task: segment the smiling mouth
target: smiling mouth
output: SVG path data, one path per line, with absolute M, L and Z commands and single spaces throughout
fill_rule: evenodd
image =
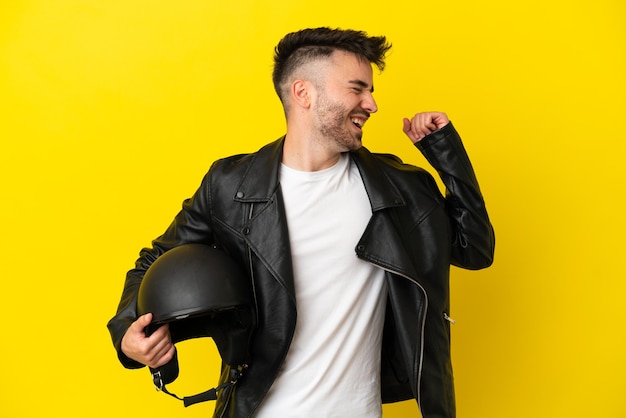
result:
M 351 120 L 352 124 L 354 125 L 360 129 L 362 129 L 366 121 L 366 119 L 364 118 L 356 117 L 352 117 Z

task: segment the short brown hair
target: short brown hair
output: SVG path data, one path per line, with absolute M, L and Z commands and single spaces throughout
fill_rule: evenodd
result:
M 283 85 L 288 78 L 299 66 L 316 58 L 330 56 L 336 49 L 352 53 L 376 65 L 381 72 L 385 66 L 384 58 L 391 46 L 384 36 L 370 37 L 364 31 L 333 29 L 326 27 L 319 28 L 310 28 L 290 33 L 283 37 L 275 48 L 274 55 L 273 84 L 277 94 L 283 103 Z

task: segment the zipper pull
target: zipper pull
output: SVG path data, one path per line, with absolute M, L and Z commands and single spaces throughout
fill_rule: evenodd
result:
M 456 321 L 450 317 L 449 317 L 447 313 L 444 312 L 443 315 L 444 319 L 448 321 L 449 323 L 453 325 L 456 324 Z

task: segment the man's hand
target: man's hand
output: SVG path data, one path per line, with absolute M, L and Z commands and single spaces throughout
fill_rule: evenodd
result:
M 449 123 L 449 120 L 446 114 L 441 112 L 425 112 L 421 113 L 418 113 L 411 118 L 413 119 L 404 118 L 403 121 L 404 124 L 403 129 L 404 133 L 409 137 L 414 144 L 418 142 L 429 134 L 443 127 Z
M 138 362 L 153 368 L 159 367 L 165 364 L 174 356 L 175 350 L 174 344 L 172 343 L 168 325 L 164 325 L 158 328 L 150 337 L 146 337 L 144 330 L 150 323 L 152 319 L 152 314 L 148 313 L 138 318 L 129 328 L 123 338 L 121 344 L 121 349 L 126 356 Z

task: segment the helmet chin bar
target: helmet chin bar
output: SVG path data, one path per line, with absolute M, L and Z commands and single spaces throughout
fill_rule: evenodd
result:
M 184 406 L 187 407 L 201 402 L 217 400 L 218 391 L 234 387 L 249 365 L 244 364 L 231 369 L 228 381 L 216 387 L 195 395 L 183 397 L 182 398 L 175 394 L 168 391 L 165 382 L 168 380 L 163 378 L 163 374 L 167 374 L 167 372 L 163 373 L 161 369 L 154 369 L 150 368 L 154 385 L 157 391 L 161 391 L 179 400 L 183 401 Z

